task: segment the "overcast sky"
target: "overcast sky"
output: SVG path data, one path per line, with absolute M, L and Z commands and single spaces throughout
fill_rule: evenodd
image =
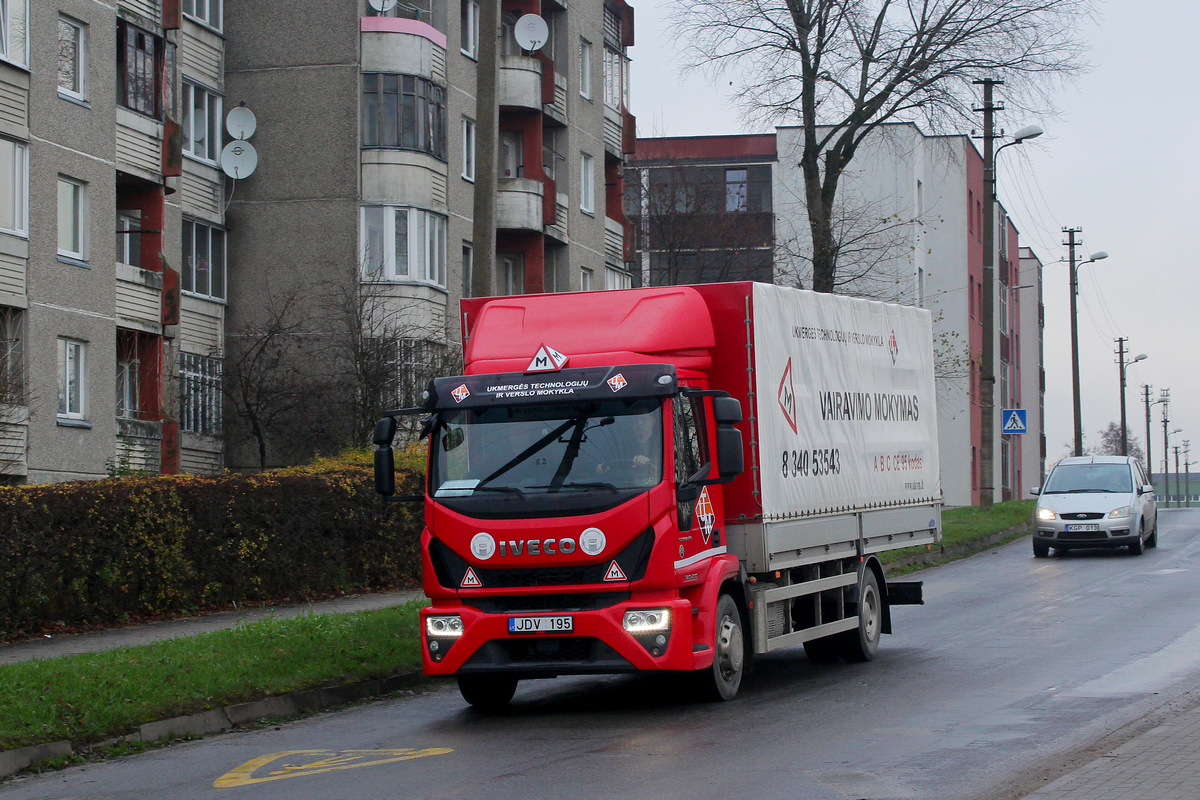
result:
M 1145 442 L 1145 412 L 1140 385 L 1150 383 L 1154 400 L 1163 386 L 1171 388 L 1170 428 L 1183 430 L 1171 438 L 1172 447 L 1193 440 L 1192 459 L 1200 459 L 1200 350 L 1193 335 L 1200 306 L 1198 169 L 1196 90 L 1187 88 L 1196 78 L 1200 52 L 1195 45 L 1200 6 L 1184 0 L 1102 3 L 1097 21 L 1083 23 L 1092 71 L 1055 95 L 1061 117 L 1040 120 L 999 113 L 997 124 L 1012 132 L 1032 122 L 1047 129 L 1043 137 L 1003 151 L 998 169 L 998 193 L 1021 233 L 1022 244 L 1032 247 L 1045 264 L 1047 455 L 1051 463 L 1067 453 L 1073 440 L 1068 272 L 1062 227 L 1083 228 L 1079 259 L 1102 249 L 1111 257 L 1080 268 L 1079 327 L 1084 444 L 1096 442 L 1100 430 L 1119 417 L 1119 384 L 1115 338 L 1126 336 L 1131 357 L 1145 352 L 1149 358 L 1128 369 L 1127 415 L 1131 436 Z M 729 81 L 714 85 L 699 77 L 679 79 L 673 46 L 663 35 L 669 0 L 636 0 L 636 45 L 632 50 L 632 107 L 641 137 L 748 133 L 731 104 Z M 1163 448 L 1162 405 L 1152 410 L 1152 452 L 1156 469 L 1161 470 Z

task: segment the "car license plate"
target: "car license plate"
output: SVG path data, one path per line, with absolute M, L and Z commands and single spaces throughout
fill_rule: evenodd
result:
M 573 631 L 573 617 L 568 615 L 562 616 L 530 616 L 508 617 L 508 631 L 513 634 L 530 633 L 556 633 Z
M 1094 523 L 1085 523 L 1081 524 L 1069 524 L 1065 526 L 1067 532 L 1098 532 L 1100 528 L 1098 524 Z

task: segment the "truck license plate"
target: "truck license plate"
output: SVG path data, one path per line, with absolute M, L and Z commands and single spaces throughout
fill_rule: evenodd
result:
M 508 617 L 508 631 L 515 634 L 528 633 L 573 632 L 573 618 L 568 615 L 562 616 L 530 616 Z
M 1099 532 L 1099 525 L 1095 523 L 1085 523 L 1083 524 L 1069 524 L 1065 526 L 1067 532 Z

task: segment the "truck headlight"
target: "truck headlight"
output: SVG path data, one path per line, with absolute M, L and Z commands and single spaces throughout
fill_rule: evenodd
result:
M 668 630 L 670 626 L 670 616 L 669 609 L 643 610 L 627 611 L 624 616 L 623 623 L 624 629 L 631 633 L 642 633 Z
M 1056 515 L 1054 511 L 1045 507 L 1038 507 L 1036 514 L 1037 519 L 1047 521 L 1056 519 Z
M 1108 515 L 1108 519 L 1118 519 L 1127 518 L 1131 516 L 1132 511 L 1130 506 L 1124 506 L 1112 510 Z
M 427 636 L 435 638 L 442 638 L 459 637 L 463 635 L 463 623 L 460 615 L 445 615 L 443 616 L 430 616 L 426 618 L 426 630 Z

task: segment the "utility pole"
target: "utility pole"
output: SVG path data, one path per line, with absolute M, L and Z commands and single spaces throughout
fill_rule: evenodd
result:
M 1150 397 L 1151 384 L 1142 385 L 1145 406 L 1146 446 L 1145 456 L 1146 462 L 1146 469 L 1152 484 L 1153 481 L 1153 462 L 1151 454 L 1151 415 L 1150 411 L 1152 403 Z
M 1180 501 L 1181 497 L 1180 493 L 1179 474 L 1180 463 L 1179 465 L 1180 450 L 1180 446 L 1174 446 L 1174 450 L 1175 466 L 1176 508 L 1180 507 Z
M 983 85 L 983 106 L 974 110 L 983 112 L 984 208 L 983 231 L 983 299 L 982 308 L 983 348 L 981 356 L 981 438 L 980 449 L 981 485 L 980 506 L 984 509 L 990 508 L 994 501 L 993 477 L 995 416 L 994 407 L 994 336 L 995 249 L 994 212 L 995 194 L 994 111 L 1003 110 L 1003 104 L 993 104 L 993 87 L 1004 82 L 989 78 L 974 81 L 975 85 Z
M 1183 440 L 1184 450 L 1183 449 L 1184 457 L 1185 483 L 1184 491 L 1185 503 L 1185 507 L 1190 507 L 1190 440 Z
M 1081 243 L 1076 240 L 1076 234 L 1081 232 L 1081 228 L 1063 228 L 1063 232 L 1068 235 L 1068 241 L 1064 243 L 1069 249 L 1070 308 L 1071 328 L 1072 378 L 1074 422 L 1074 456 L 1083 455 L 1083 440 L 1081 412 L 1079 365 L 1077 295 L 1078 293 L 1077 282 L 1076 247 Z
M 1128 455 L 1128 440 L 1126 410 L 1126 378 L 1125 369 L 1126 337 L 1120 337 L 1115 340 L 1118 344 L 1118 359 L 1120 383 L 1120 430 L 1121 434 L 1120 455 L 1124 456 Z
M 495 292 L 494 273 L 496 242 L 495 205 L 498 182 L 498 118 L 499 114 L 498 93 L 498 46 L 500 31 L 500 0 L 483 0 L 479 5 L 478 61 L 476 92 L 476 171 L 474 188 L 471 295 L 475 297 L 493 296 Z
M 1164 494 L 1167 499 L 1167 503 L 1169 508 L 1170 487 L 1169 466 L 1169 410 L 1170 388 L 1165 388 L 1160 390 L 1160 402 L 1163 407 L 1162 412 L 1162 416 L 1164 443 L 1164 466 L 1163 470 L 1164 478 Z

